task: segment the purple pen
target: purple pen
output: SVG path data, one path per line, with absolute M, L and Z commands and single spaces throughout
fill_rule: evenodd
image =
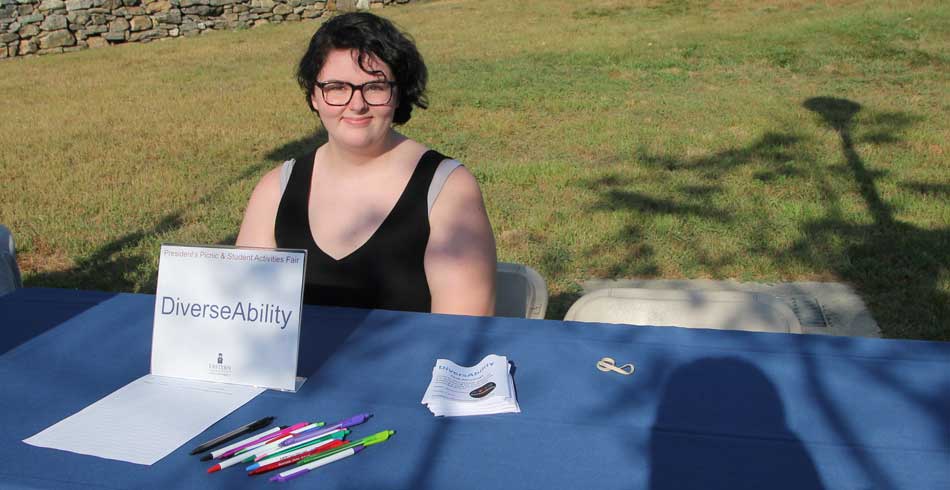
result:
M 307 440 L 322 436 L 342 428 L 347 428 L 361 424 L 373 415 L 366 413 L 362 413 L 343 420 L 331 426 L 310 429 L 297 434 L 290 438 L 280 442 L 280 446 L 284 447 L 299 443 Z
M 285 482 L 293 479 L 308 473 L 312 470 L 324 465 L 337 461 L 356 454 L 363 450 L 366 446 L 358 445 L 351 448 L 293 469 L 279 474 L 269 479 L 272 482 Z

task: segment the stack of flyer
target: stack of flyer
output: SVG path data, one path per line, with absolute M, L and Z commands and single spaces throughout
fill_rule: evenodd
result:
M 521 413 L 516 399 L 513 382 L 510 373 L 509 363 L 506 357 L 492 354 L 486 357 L 476 365 L 471 367 L 464 367 L 445 359 L 438 359 L 433 369 L 432 378 L 421 402 L 436 416 L 460 416 L 505 413 Z

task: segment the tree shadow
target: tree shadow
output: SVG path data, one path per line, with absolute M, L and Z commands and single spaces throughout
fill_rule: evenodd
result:
M 114 293 L 96 292 L 85 292 L 79 293 L 61 290 L 42 292 L 32 289 L 19 289 L 0 299 L 0 316 L 7 325 L 15 325 L 17 328 L 7 328 L 0 340 L 0 355 L 76 316 L 116 296 Z M 40 299 L 47 295 L 56 296 L 56 301 L 44 301 Z M 38 309 L 42 309 L 42 314 L 37 314 Z
M 576 286 L 567 291 L 563 291 L 549 296 L 548 308 L 545 316 L 549 319 L 559 320 L 564 318 L 572 305 L 583 296 L 583 291 Z
M 407 480 L 412 483 L 405 488 L 431 488 L 434 470 L 436 464 L 447 445 L 451 444 L 453 437 L 457 437 L 470 429 L 466 427 L 464 417 L 437 417 L 430 425 L 431 429 L 427 435 L 426 444 L 424 452 L 418 459 L 424 463 L 415 466 Z M 467 334 L 458 338 L 451 352 L 444 354 L 447 358 L 463 366 L 474 366 L 485 356 L 497 349 L 497 345 L 491 346 L 493 320 L 487 317 L 469 317 L 464 320 L 478 326 Z M 514 377 L 513 365 L 509 365 L 509 370 Z M 437 360 L 432 359 L 433 365 Z
M 224 245 L 229 246 L 235 244 L 238 234 L 236 231 L 215 242 L 215 245 Z
M 297 376 L 312 377 L 331 356 L 338 351 L 355 330 L 365 323 L 370 310 L 333 308 L 327 309 L 319 309 L 310 305 L 303 305 L 304 311 L 301 315 L 308 317 L 321 316 L 321 321 L 311 321 L 301 325 L 298 347 L 298 359 Z M 335 317 L 346 318 L 346 321 L 326 321 Z M 318 324 L 320 328 L 313 328 Z
M 950 184 L 940 184 L 916 182 L 900 183 L 900 187 L 925 195 L 931 195 L 940 198 L 945 198 L 950 197 Z
M 85 289 L 120 292 L 143 291 L 153 292 L 157 278 L 157 269 L 153 267 L 150 259 L 134 252 L 141 245 L 155 237 L 172 232 L 182 226 L 182 210 L 164 216 L 153 227 L 132 232 L 107 243 L 88 256 L 80 258 L 73 267 L 63 270 L 46 272 L 32 275 L 27 284 L 31 287 L 51 287 Z M 144 270 L 148 271 L 143 281 L 140 274 Z
M 796 135 L 769 132 L 747 146 L 692 159 L 650 155 L 640 151 L 640 162 L 668 172 L 687 171 L 709 182 L 681 188 L 683 202 L 664 202 L 661 206 L 616 192 L 636 184 L 633 180 L 614 175 L 587 182 L 587 190 L 599 193 L 601 209 L 627 210 L 629 224 L 620 236 L 641 230 L 636 213 L 692 215 L 697 200 L 714 198 L 722 192 L 716 182 L 751 163 L 767 167 L 765 171 L 749 172 L 755 179 L 780 185 L 778 177 L 807 177 L 819 188 L 825 208 L 822 217 L 798 222 L 802 238 L 789 245 L 775 245 L 764 215 L 742 220 L 712 206 L 696 216 L 723 215 L 723 222 L 748 228 L 754 246 L 746 252 L 770 259 L 780 270 L 802 267 L 829 272 L 854 286 L 865 300 L 887 336 L 949 339 L 950 301 L 940 287 L 950 261 L 950 228 L 928 230 L 898 220 L 891 205 L 882 198 L 877 186 L 886 173 L 869 167 L 855 149 L 855 141 L 872 144 L 900 143 L 900 131 L 920 119 L 905 113 L 872 113 L 860 119 L 866 125 L 856 137 L 856 116 L 863 108 L 850 100 L 825 97 L 809 99 L 802 104 L 840 137 L 844 166 L 822 173 L 814 154 L 801 147 L 807 141 Z M 742 453 L 742 441 L 722 451 L 715 438 L 693 443 L 688 432 L 663 429 L 694 415 L 675 412 L 676 404 L 661 402 L 651 445 L 653 459 L 652 488 L 722 487 L 727 488 L 774 488 L 777 482 L 756 471 L 757 451 Z M 743 411 L 751 385 L 760 405 L 750 417 L 768 422 L 781 436 L 777 448 L 802 466 L 798 475 L 807 480 L 791 484 L 789 488 L 821 488 L 811 459 L 785 425 L 780 400 L 768 394 L 775 391 L 759 372 L 742 368 L 741 378 L 703 375 L 701 379 L 726 379 L 731 386 L 741 388 L 735 414 L 720 410 L 708 424 L 727 423 Z M 805 356 L 802 361 L 812 396 L 822 408 L 834 433 L 843 441 L 860 441 L 860 431 L 835 402 L 832 390 L 811 357 Z M 930 399 L 879 373 L 868 373 L 878 384 L 875 389 L 892 390 L 925 408 L 946 405 L 946 397 Z M 860 453 L 854 458 L 858 467 L 881 488 L 894 486 L 886 467 Z M 872 223 L 857 222 L 845 214 L 842 196 L 849 190 L 848 181 L 853 182 Z M 687 376 L 682 383 L 672 379 L 663 398 L 691 399 L 707 387 L 691 387 Z M 898 185 L 915 192 L 942 197 L 950 186 L 913 182 Z M 681 406 L 695 407 L 718 402 L 729 387 Z M 634 257 L 617 257 L 616 269 L 629 274 Z M 742 258 L 725 256 L 720 264 L 706 263 L 708 271 Z M 695 470 L 681 466 L 686 462 L 716 462 Z M 758 465 L 767 468 L 772 462 L 763 461 Z M 642 233 L 631 238 L 646 241 Z M 619 197 L 615 203 L 601 202 Z
M 862 105 L 849 100 L 829 97 L 814 97 L 803 102 L 803 107 L 819 116 L 820 121 L 839 135 L 845 165 L 822 173 L 814 153 L 804 146 L 804 137 L 788 132 L 768 131 L 745 147 L 733 148 L 696 158 L 680 158 L 637 150 L 638 163 L 671 174 L 684 171 L 692 182 L 678 187 L 676 199 L 659 199 L 643 191 L 651 182 L 637 182 L 621 175 L 607 175 L 581 183 L 586 190 L 597 194 L 591 212 L 622 213 L 627 224 L 605 242 L 622 243 L 625 253 L 616 254 L 617 247 L 584 251 L 590 255 L 612 252 L 612 263 L 595 271 L 598 278 L 613 279 L 624 277 L 651 278 L 659 274 L 654 247 L 649 242 L 644 228 L 652 216 L 679 216 L 747 228 L 750 245 L 745 252 L 770 261 L 781 270 L 806 268 L 829 273 L 852 285 L 863 298 L 886 336 L 950 340 L 950 297 L 941 288 L 941 278 L 945 278 L 950 260 L 950 227 L 926 229 L 896 219 L 893 207 L 882 198 L 876 183 L 888 173 L 868 167 L 855 148 L 855 142 L 878 145 L 901 142 L 900 131 L 921 120 L 916 115 L 900 112 L 871 112 L 860 119 L 862 126 L 858 136 L 855 125 Z M 826 206 L 822 217 L 797 222 L 802 238 L 789 245 L 776 245 L 769 216 L 765 211 L 740 219 L 733 210 L 716 208 L 715 201 L 724 192 L 719 182 L 752 165 L 743 172 L 779 190 L 785 178 L 809 179 L 797 185 L 817 185 Z M 847 189 L 842 189 L 841 179 L 852 181 L 871 218 L 870 225 L 847 218 L 840 202 Z M 717 278 L 743 259 L 742 253 L 712 257 L 700 250 L 691 251 L 706 272 Z M 926 196 L 944 197 L 950 190 L 950 185 L 909 182 L 898 186 Z M 655 182 L 657 186 L 670 186 L 670 182 Z
M 157 250 L 150 254 L 144 254 L 136 250 L 161 236 L 172 233 L 184 226 L 185 213 L 188 209 L 209 204 L 228 188 L 236 184 L 257 176 L 275 161 L 283 161 L 300 155 L 326 142 L 326 132 L 321 128 L 310 135 L 284 144 L 272 150 L 265 155 L 266 160 L 246 167 L 234 176 L 224 179 L 208 192 L 183 205 L 179 209 L 166 214 L 153 226 L 128 233 L 103 245 L 87 256 L 81 257 L 68 269 L 31 274 L 25 284 L 30 287 L 51 287 L 122 292 L 137 292 L 154 293 L 157 280 Z M 233 245 L 237 236 L 236 231 L 214 243 L 218 245 Z
M 722 222 L 730 221 L 730 214 L 706 205 L 698 204 L 677 203 L 669 200 L 655 198 L 639 192 L 612 188 L 601 190 L 601 199 L 591 207 L 591 211 L 620 211 L 631 210 L 653 214 L 691 215 Z M 710 187 L 700 195 L 705 197 L 713 193 Z
M 280 162 L 299 157 L 325 144 L 328 140 L 328 136 L 324 128 L 321 126 L 310 135 L 284 144 L 269 151 L 264 157 L 269 161 Z
M 647 231 L 642 223 L 649 223 L 653 217 L 668 216 L 732 226 L 739 226 L 734 211 L 716 206 L 716 200 L 724 191 L 720 181 L 722 177 L 741 167 L 756 164 L 764 165 L 766 169 L 757 178 L 768 181 L 779 175 L 798 176 L 804 172 L 797 166 L 802 159 L 796 147 L 802 139 L 796 135 L 776 132 L 767 132 L 746 147 L 721 151 L 711 155 L 690 159 L 683 159 L 662 155 L 650 154 L 641 148 L 636 151 L 636 160 L 639 164 L 669 173 L 686 173 L 699 177 L 702 181 L 671 185 L 668 181 L 643 182 L 618 174 L 609 174 L 581 182 L 580 186 L 586 191 L 595 193 L 595 199 L 588 209 L 591 213 L 606 212 L 624 215 L 625 223 L 618 232 L 606 239 L 604 245 L 596 245 L 584 253 L 591 256 L 612 256 L 610 262 L 593 272 L 598 279 L 641 278 L 656 278 L 662 272 L 656 260 L 655 246 L 650 243 Z M 695 251 L 707 269 L 717 271 L 726 267 L 739 258 L 734 256 L 710 257 L 705 251 Z M 553 313 L 564 314 L 571 304 L 559 305 L 561 301 L 573 303 L 579 296 L 579 292 L 568 292 L 552 299 Z M 668 188 L 672 185 L 679 196 L 675 199 L 657 197 L 642 189 Z
M 779 170 L 787 175 L 799 175 L 801 170 L 793 165 L 799 156 L 794 151 L 794 147 L 803 140 L 798 135 L 768 131 L 747 147 L 725 150 L 703 157 L 691 159 L 680 159 L 673 157 L 651 154 L 642 149 L 637 150 L 638 160 L 648 166 L 664 168 L 669 171 L 684 170 L 692 170 L 709 179 L 717 179 L 724 174 L 744 165 L 756 162 L 766 162 L 775 170 Z

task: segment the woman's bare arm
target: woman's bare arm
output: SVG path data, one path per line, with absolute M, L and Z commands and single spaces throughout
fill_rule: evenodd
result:
M 249 200 L 236 242 L 237 246 L 264 247 L 276 247 L 274 232 L 277 211 L 281 196 L 280 181 L 281 167 L 277 167 L 263 176 L 255 188 Z
M 494 315 L 496 258 L 495 241 L 479 187 L 473 175 L 462 166 L 451 173 L 434 204 L 430 214 L 430 235 L 425 257 L 425 269 L 432 299 L 432 313 L 477 315 Z

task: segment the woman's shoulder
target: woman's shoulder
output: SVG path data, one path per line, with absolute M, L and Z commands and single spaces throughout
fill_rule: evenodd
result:
M 434 149 L 414 140 L 407 139 L 400 144 L 399 152 L 401 153 L 400 158 L 406 160 L 415 162 L 420 161 L 431 152 L 441 157 L 437 162 L 430 162 L 438 165 L 438 171 L 447 171 L 446 175 L 450 174 L 455 168 L 463 166 L 461 162 L 449 155 L 447 155 L 437 149 Z
M 441 216 L 452 216 L 470 210 L 474 207 L 478 208 L 483 207 L 481 190 L 475 176 L 459 161 L 448 158 L 441 161 L 433 177 L 433 181 L 430 185 L 428 197 L 428 207 L 430 218 Z
M 427 146 L 419 142 L 409 138 L 403 137 L 404 139 L 397 144 L 395 150 L 398 153 L 394 156 L 400 160 L 415 162 L 419 160 L 429 149 Z
M 443 187 L 449 192 L 466 194 L 470 195 L 475 194 L 480 196 L 480 191 L 478 182 L 473 173 L 466 168 L 461 162 L 453 159 L 448 159 L 443 161 L 442 165 L 446 168 L 448 174 Z
M 279 198 L 286 183 L 282 178 L 287 171 L 287 167 L 293 165 L 293 160 L 289 160 L 274 167 L 263 175 L 258 182 L 252 194 L 262 197 Z
M 280 181 L 281 165 L 278 165 L 263 175 L 256 185 L 250 197 L 236 242 L 239 245 L 265 247 L 277 246 L 274 242 L 274 225 L 281 196 Z

